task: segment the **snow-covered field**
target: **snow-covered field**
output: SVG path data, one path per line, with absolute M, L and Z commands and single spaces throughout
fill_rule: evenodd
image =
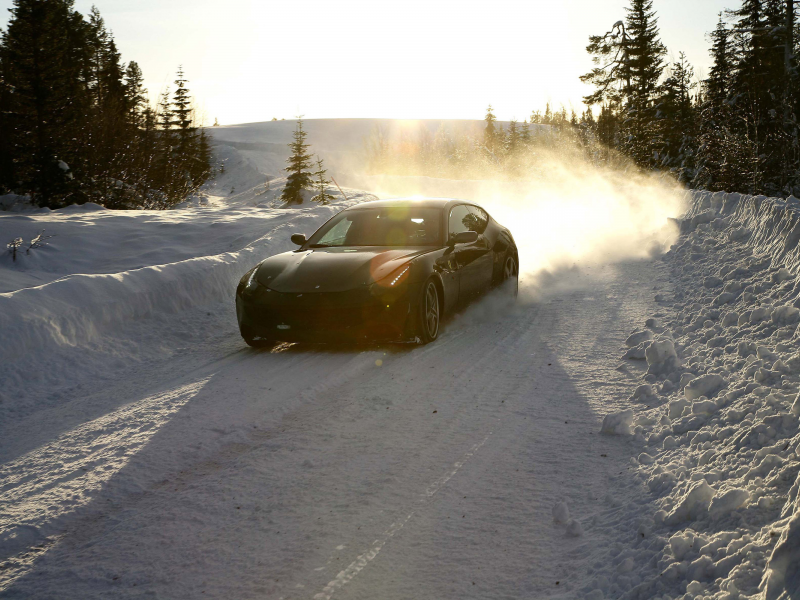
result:
M 158 597 L 163 598 L 793 598 L 800 594 L 798 490 L 798 333 L 798 203 L 733 195 L 683 194 L 662 182 L 568 168 L 537 184 L 370 177 L 349 171 L 347 181 L 382 196 L 414 193 L 468 197 L 482 202 L 519 240 L 523 272 L 521 298 L 515 307 L 490 297 L 453 318 L 437 343 L 424 347 L 312 348 L 282 344 L 271 351 L 252 351 L 238 337 L 232 299 L 237 278 L 262 257 L 289 249 L 291 232 L 309 233 L 342 207 L 374 197 L 351 187 L 330 207 L 279 208 L 278 144 L 289 121 L 215 130 L 224 174 L 181 208 L 163 213 L 110 211 L 91 205 L 60 210 L 0 212 L 0 237 L 26 240 L 17 256 L 0 259 L 0 598 Z M 309 123 L 326 151 L 354 157 L 364 123 Z M 26 251 L 29 241 L 44 228 L 47 245 Z

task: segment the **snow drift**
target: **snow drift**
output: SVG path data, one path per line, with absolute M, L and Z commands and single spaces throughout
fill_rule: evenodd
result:
M 639 576 L 594 586 L 608 597 L 647 598 L 795 598 L 800 591 L 800 476 L 800 351 L 800 246 L 800 201 L 722 193 L 691 192 L 688 210 L 679 222 L 681 237 L 663 258 L 672 272 L 673 294 L 656 297 L 664 310 L 631 335 L 622 358 L 633 362 L 646 356 L 648 367 L 643 376 L 647 389 L 633 394 L 631 440 L 641 454 L 634 461 L 642 482 L 653 496 L 657 510 L 648 515 L 630 514 L 644 522 L 642 534 L 634 543 Z
M 0 257 L 0 338 L 7 342 L 0 347 L 0 415 L 12 413 L 18 417 L 47 405 L 45 398 L 56 397 L 55 391 L 89 376 L 111 372 L 122 364 L 141 361 L 164 347 L 180 345 L 180 339 L 159 340 L 159 331 L 147 332 L 147 338 L 123 335 L 126 328 L 154 318 L 161 319 L 203 307 L 224 312 L 234 321 L 233 292 L 242 274 L 264 257 L 295 248 L 289 238 L 295 231 L 309 234 L 342 208 L 375 197 L 355 190 L 348 191 L 349 200 L 340 199 L 328 206 L 273 207 L 269 200 L 279 194 L 283 181 L 273 183 L 267 195 L 252 167 L 228 147 L 219 155 L 230 162 L 223 183 L 257 184 L 228 198 L 206 194 L 202 205 L 174 211 L 111 211 L 96 207 L 69 207 L 56 211 L 42 210 L 4 216 L 0 222 L 0 233 L 10 237 L 43 229 L 56 235 L 47 246 L 18 256 L 15 262 L 8 253 Z M 213 193 L 220 181 L 207 188 Z M 201 321 L 188 327 L 205 327 Z

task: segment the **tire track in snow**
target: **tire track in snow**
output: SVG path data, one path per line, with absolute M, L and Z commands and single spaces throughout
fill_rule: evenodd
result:
M 0 576 L 0 593 L 26 571 L 59 537 L 49 540 L 44 533 L 64 526 L 64 520 L 93 500 L 94 495 L 137 454 L 175 413 L 202 390 L 210 377 L 143 398 L 66 432 L 54 440 L 14 460 L 0 466 L 0 560 L 5 560 L 6 573 Z
M 460 459 L 453 464 L 453 468 L 444 475 L 433 482 L 425 491 L 417 507 L 402 519 L 391 524 L 381 537 L 373 543 L 372 547 L 360 555 L 331 581 L 325 587 L 322 591 L 314 596 L 314 600 L 330 600 L 335 592 L 357 576 L 379 553 L 385 544 L 420 510 L 427 504 L 486 442 L 493 433 L 489 432 L 481 441 L 472 446 L 468 452 Z

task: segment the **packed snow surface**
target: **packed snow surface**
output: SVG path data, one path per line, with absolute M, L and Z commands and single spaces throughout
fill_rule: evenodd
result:
M 232 298 L 236 280 L 259 259 L 291 248 L 290 233 L 309 233 L 341 208 L 375 196 L 351 187 L 330 206 L 280 207 L 277 145 L 257 130 L 291 131 L 290 122 L 219 129 L 215 153 L 225 172 L 180 208 L 162 213 L 109 211 L 93 205 L 37 212 L 18 197 L 1 199 L 0 233 L 24 244 L 0 261 L 0 596 L 9 598 L 202 597 L 263 598 L 495 598 L 788 599 L 800 595 L 799 394 L 800 202 L 729 194 L 692 193 L 685 199 L 649 180 L 622 184 L 617 174 L 576 174 L 572 190 L 551 179 L 535 192 L 522 183 L 383 178 L 350 173 L 349 180 L 386 197 L 390 189 L 478 199 L 518 237 L 523 268 L 519 302 L 495 294 L 455 316 L 432 346 L 315 348 L 284 344 L 261 352 L 244 346 L 236 329 Z M 332 122 L 308 126 L 333 153 L 338 134 L 345 152 L 353 152 L 357 134 Z M 42 229 L 50 238 L 29 246 Z

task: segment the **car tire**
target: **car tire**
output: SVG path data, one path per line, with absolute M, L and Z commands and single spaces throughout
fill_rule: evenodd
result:
M 249 346 L 255 348 L 260 348 L 273 347 L 276 341 L 266 340 L 262 338 L 257 339 L 252 335 L 250 331 L 246 329 L 242 329 L 240 332 L 245 343 Z
M 519 287 L 519 276 L 518 267 L 515 256 L 509 253 L 505 258 L 503 264 L 503 269 L 501 274 L 502 278 L 501 283 L 502 286 L 510 286 L 514 297 L 517 298 Z M 508 282 L 513 279 L 513 284 Z
M 438 338 L 441 326 L 441 310 L 442 304 L 438 287 L 434 279 L 430 278 L 425 283 L 422 289 L 419 310 L 419 338 L 422 344 L 426 344 L 434 341 Z

